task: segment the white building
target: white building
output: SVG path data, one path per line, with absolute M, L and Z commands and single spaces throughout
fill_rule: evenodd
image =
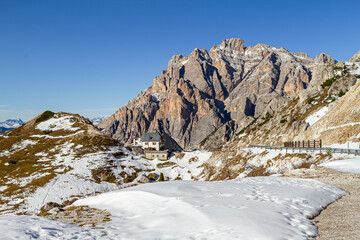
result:
M 141 138 L 137 138 L 133 140 L 133 145 L 142 147 L 145 150 L 152 151 L 159 151 L 161 148 L 162 144 L 161 137 L 159 133 L 154 132 L 152 133 L 147 133 L 143 134 Z

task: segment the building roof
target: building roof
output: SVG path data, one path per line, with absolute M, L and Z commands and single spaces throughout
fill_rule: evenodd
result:
M 148 141 L 155 142 L 160 142 L 161 138 L 160 134 L 156 132 L 152 132 L 148 133 L 144 133 L 141 137 L 141 141 L 144 142 L 150 142 Z

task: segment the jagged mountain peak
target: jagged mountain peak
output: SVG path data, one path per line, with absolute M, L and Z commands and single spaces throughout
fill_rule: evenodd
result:
M 226 39 L 220 44 L 220 48 L 225 49 L 229 49 L 235 51 L 244 51 L 244 41 L 242 39 L 238 38 L 232 38 L 230 39 Z
M 130 143 L 132 139 L 139 136 L 148 131 L 161 131 L 169 134 L 182 146 L 191 148 L 196 147 L 215 131 L 230 122 L 232 126 L 228 133 L 262 115 L 264 110 L 277 106 L 278 98 L 286 98 L 298 93 L 307 88 L 311 81 L 315 79 L 314 87 L 318 85 L 323 74 L 321 69 L 336 62 L 327 55 L 322 53 L 315 61 L 305 53 L 292 53 L 284 48 L 277 48 L 264 44 L 245 47 L 244 41 L 238 38 L 225 39 L 220 45 L 215 45 L 208 51 L 204 49 L 195 48 L 188 56 L 176 55 L 171 58 L 167 69 L 154 79 L 152 85 L 119 110 L 112 116 L 99 125 L 110 136 L 114 137 L 124 143 Z
M 321 54 L 316 56 L 315 61 L 316 64 L 335 64 L 336 62 L 337 61 L 330 57 L 329 55 L 325 53 L 321 53 Z

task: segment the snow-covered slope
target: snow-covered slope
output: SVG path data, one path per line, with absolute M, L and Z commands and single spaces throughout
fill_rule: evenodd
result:
M 36 212 L 48 201 L 63 202 L 77 196 L 83 196 L 94 193 L 117 189 L 117 178 L 100 181 L 98 170 L 108 167 L 113 158 L 113 153 L 121 153 L 116 141 L 106 136 L 94 127 L 85 119 L 78 115 L 63 113 L 53 113 L 48 111 L 23 125 L 0 135 L 0 205 L 0 213 L 27 212 L 31 213 Z
M 335 187 L 313 180 L 266 177 L 256 177 L 237 181 L 219 182 L 201 182 L 177 181 L 147 184 L 107 193 L 77 201 L 73 205 L 86 205 L 110 211 L 112 221 L 101 224 L 99 228 L 78 227 L 38 217 L 28 216 L 0 216 L 0 230 L 6 239 L 27 239 L 31 238 L 48 239 L 168 239 L 309 239 L 317 235 L 317 229 L 308 218 L 316 216 L 321 210 L 344 194 L 345 192 Z
M 198 151 L 184 154 L 180 159 L 173 155 L 168 161 L 150 160 L 137 156 L 133 156 L 128 150 L 117 145 L 117 141 L 108 137 L 92 125 L 90 121 L 74 114 L 46 112 L 18 128 L 0 135 L 0 194 L 0 213 L 13 213 L 20 212 L 35 213 L 48 202 L 62 203 L 68 200 L 97 193 L 110 191 L 144 182 L 156 181 L 162 172 L 169 179 L 181 179 L 190 180 L 199 175 L 203 169 L 202 164 L 209 159 L 211 153 L 204 151 Z
M 333 169 L 342 172 L 349 172 L 356 173 L 360 174 L 360 158 L 358 157 L 359 158 L 354 157 L 354 158 L 347 159 L 334 161 L 323 163 L 320 165 L 331 169 Z

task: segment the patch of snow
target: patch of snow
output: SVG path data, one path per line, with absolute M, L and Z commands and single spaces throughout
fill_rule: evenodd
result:
M 40 172 L 36 172 L 27 177 L 25 177 L 14 179 L 15 181 L 12 182 L 12 184 L 15 184 L 19 186 L 19 187 L 23 187 L 32 182 L 33 180 L 38 179 L 39 179 L 45 176 L 50 175 L 50 173 L 48 172 L 42 173 Z
M 339 148 L 346 149 L 348 148 L 348 144 L 350 149 L 360 149 L 360 143 L 358 142 L 349 142 L 349 145 L 347 142 L 342 144 L 336 143 L 331 145 L 325 146 L 323 147 L 334 148 Z
M 46 156 L 49 154 L 44 152 L 43 152 L 39 152 L 33 155 L 38 156 Z
M 162 94 L 160 93 L 155 93 L 152 95 L 152 99 L 156 102 L 160 102 L 162 98 Z
M 330 130 L 339 128 L 352 126 L 356 125 L 360 125 L 360 122 L 356 122 L 352 123 L 349 123 L 345 124 L 332 127 L 329 127 L 326 129 Z
M 74 205 L 86 205 L 110 211 L 112 221 L 103 223 L 97 228 L 80 227 L 35 216 L 0 216 L 0 231 L 5 239 L 27 239 L 31 238 L 42 239 L 246 239 L 309 239 L 317 236 L 317 229 L 308 218 L 316 216 L 323 208 L 346 193 L 336 187 L 315 180 L 269 177 L 246 178 L 239 181 L 215 182 L 201 182 L 179 181 L 145 184 L 76 201 Z
M 60 130 L 75 131 L 81 129 L 79 128 L 75 128 L 71 126 L 77 121 L 72 117 L 70 116 L 64 116 L 62 117 L 56 118 L 52 118 L 43 122 L 39 123 L 36 127 L 36 129 L 38 129 L 42 131 L 55 131 Z
M 23 140 L 19 143 L 15 143 L 12 147 L 12 150 L 14 150 L 18 151 L 23 149 L 30 145 L 34 145 L 38 142 L 37 141 L 29 140 Z
M 356 157 L 358 158 L 354 158 L 342 160 L 328 162 L 320 164 L 320 165 L 337 171 L 344 172 L 350 172 L 360 174 L 360 157 Z
M 0 152 L 0 157 L 5 156 L 9 156 L 14 153 L 26 148 L 27 147 L 31 145 L 33 145 L 37 144 L 37 141 L 29 140 L 25 139 L 27 140 L 22 140 L 21 142 L 13 144 L 10 150 L 6 150 L 2 152 Z
M 183 61 L 182 60 L 181 65 L 184 65 L 190 60 L 188 59 Z
M 119 187 L 114 183 L 103 182 L 97 183 L 93 181 L 92 170 L 104 165 L 104 161 L 109 158 L 109 153 L 113 151 L 115 152 L 120 151 L 118 147 L 111 148 L 109 151 L 86 154 L 80 157 L 76 157 L 76 153 L 74 149 L 81 145 L 74 147 L 74 143 L 68 141 L 61 145 L 56 146 L 55 151 L 58 151 L 51 160 L 45 158 L 37 161 L 48 162 L 53 166 L 56 167 L 54 171 L 58 175 L 44 186 L 36 189 L 36 191 L 30 195 L 24 198 L 25 202 L 24 208 L 28 212 L 37 212 L 45 203 L 50 201 L 55 202 L 63 202 L 70 199 L 74 196 L 80 195 L 91 195 L 96 193 L 94 192 L 105 192 L 119 189 Z
M 82 130 L 75 132 L 75 133 L 63 136 L 58 136 L 42 135 L 32 135 L 29 137 L 38 138 L 42 138 L 57 139 L 70 137 L 86 132 L 83 130 Z
M 341 76 L 342 75 L 342 71 L 340 70 L 335 70 L 334 72 L 335 76 Z
M 119 238 L 141 239 L 145 236 L 150 239 L 175 239 L 231 239 L 235 236 L 240 239 L 281 239 L 285 236 L 289 239 L 307 239 L 317 235 L 317 229 L 308 218 L 315 216 L 326 206 L 346 193 L 338 188 L 313 180 L 270 177 L 245 178 L 238 181 L 216 182 L 197 182 L 181 181 L 147 184 L 107 193 L 77 201 L 73 205 L 86 205 L 110 211 L 112 215 L 112 221 L 101 225 L 108 234 L 118 234 Z
M 84 176 L 78 176 L 73 172 L 68 172 L 64 174 L 59 174 L 56 178 L 50 181 L 45 187 L 39 188 L 36 191 L 31 197 L 25 198 L 26 207 L 27 211 L 32 212 L 36 212 L 43 206 L 48 202 L 58 202 L 60 203 L 66 200 L 70 199 L 71 196 L 96 194 L 94 193 L 99 192 L 105 192 L 119 189 L 115 184 L 104 182 L 98 184 L 85 178 L 83 179 Z
M 306 123 L 310 126 L 312 125 L 324 116 L 328 111 L 328 107 L 324 107 L 322 108 L 318 111 L 312 114 L 305 119 Z
M 239 135 L 238 138 L 239 138 L 243 137 L 247 135 L 246 133 L 243 133 Z
M 8 186 L 0 186 L 0 192 L 2 192 L 8 188 Z

